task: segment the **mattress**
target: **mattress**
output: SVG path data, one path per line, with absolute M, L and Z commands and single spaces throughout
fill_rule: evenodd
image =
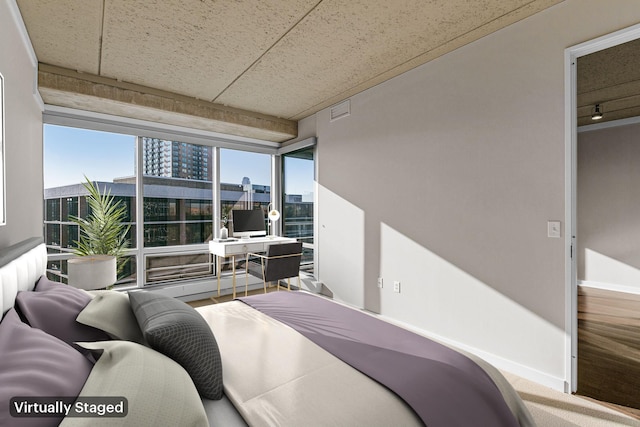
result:
M 225 394 L 248 424 L 254 426 L 344 425 L 355 426 L 417 426 L 426 424 L 411 406 L 402 398 L 383 384 L 327 351 L 290 326 L 240 301 L 236 301 L 197 308 L 210 326 L 219 344 L 223 365 Z M 534 425 L 530 415 L 517 394 L 499 372 L 480 360 L 481 367 L 494 382 L 519 425 Z M 297 293 L 274 293 L 282 295 L 293 295 Z M 307 293 L 312 298 L 322 298 Z

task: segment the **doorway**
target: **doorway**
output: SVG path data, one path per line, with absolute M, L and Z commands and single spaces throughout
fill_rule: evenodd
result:
M 566 271 L 567 319 L 570 354 L 567 354 L 567 365 L 570 369 L 570 391 L 581 393 L 581 380 L 585 386 L 587 379 L 579 373 L 591 368 L 587 359 L 590 355 L 579 351 L 580 342 L 584 345 L 584 338 L 588 337 L 600 347 L 616 347 L 616 342 L 607 337 L 594 334 L 594 329 L 588 329 L 585 334 L 585 319 L 594 317 L 585 312 L 585 307 L 594 307 L 585 298 L 591 297 L 598 299 L 596 305 L 602 303 L 601 290 L 589 290 L 585 292 L 582 286 L 586 281 L 585 263 L 593 261 L 593 251 L 587 251 L 579 233 L 586 237 L 584 225 L 579 228 L 578 191 L 579 142 L 578 129 L 594 130 L 620 124 L 627 125 L 633 120 L 622 116 L 623 105 L 632 101 L 628 95 L 622 95 L 624 85 L 617 88 L 618 93 L 616 100 L 609 91 L 609 99 L 602 99 L 603 95 L 596 90 L 578 90 L 580 85 L 585 80 L 579 80 L 581 72 L 578 71 L 581 62 L 588 65 L 587 57 L 594 54 L 600 54 L 604 57 L 614 52 L 613 48 L 617 47 L 640 38 L 640 26 L 634 26 L 568 49 L 565 54 L 567 90 L 565 98 L 567 102 L 565 160 L 567 198 L 566 203 Z M 609 124 L 596 125 L 591 123 L 591 116 L 598 112 L 603 112 L 607 115 L 607 103 L 609 107 Z M 612 332 L 611 328 L 600 322 L 586 326 L 596 325 L 598 330 Z M 602 254 L 595 254 L 602 261 Z M 591 396 L 603 400 L 608 400 L 598 396 Z M 620 363 L 608 361 L 609 365 Z M 581 207 L 584 216 L 584 203 Z M 613 402 L 625 405 L 625 402 Z M 635 117 L 640 115 L 636 110 Z M 628 343 L 617 343 L 624 346 Z M 596 320 L 603 320 L 603 316 Z

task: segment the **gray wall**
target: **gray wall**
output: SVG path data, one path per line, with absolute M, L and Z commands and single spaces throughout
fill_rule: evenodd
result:
M 593 0 L 569 0 L 351 98 L 351 115 L 330 123 L 328 108 L 316 114 L 315 121 L 318 140 L 318 220 L 319 278 L 339 299 L 422 329 L 481 354 L 504 368 L 560 389 L 565 387 L 569 377 L 567 354 L 564 238 L 547 238 L 547 221 L 565 218 L 565 49 L 640 22 L 640 4 L 634 0 L 606 3 Z M 393 292 L 393 281 L 401 282 L 401 293 Z M 384 278 L 384 287 L 378 290 L 377 277 Z
M 565 48 L 640 22 L 640 6 L 637 0 L 616 0 L 615 5 L 595 0 L 569 0 L 352 98 L 352 115 L 330 123 L 327 109 L 302 123 L 306 133 L 318 135 L 318 277 L 341 299 L 433 333 L 486 355 L 500 365 L 553 386 L 568 380 L 565 364 L 565 301 L 563 239 L 546 238 L 546 221 L 564 218 L 564 52 Z M 7 225 L 0 227 L 0 248 L 42 231 L 42 118 L 34 91 L 35 67 L 13 19 L 16 8 L 12 0 L 0 0 L 0 71 L 6 77 Z M 393 293 L 393 280 L 401 281 L 401 293 Z M 384 289 L 376 288 L 378 275 L 384 278 Z
M 0 247 L 5 247 L 29 237 L 43 235 L 43 213 L 42 116 L 39 98 L 35 89 L 37 74 L 35 58 L 30 52 L 30 48 L 20 34 L 18 9 L 13 0 L 0 0 L 0 70 L 5 80 L 5 136 L 6 208 L 7 214 L 6 225 L 0 227 Z
M 578 279 L 596 284 L 619 285 L 640 289 L 640 124 L 608 128 L 578 133 L 577 215 Z

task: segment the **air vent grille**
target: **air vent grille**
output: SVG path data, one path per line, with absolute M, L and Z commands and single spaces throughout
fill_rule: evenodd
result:
M 339 119 L 350 115 L 350 101 L 349 99 L 335 105 L 330 108 L 330 121 L 334 121 Z

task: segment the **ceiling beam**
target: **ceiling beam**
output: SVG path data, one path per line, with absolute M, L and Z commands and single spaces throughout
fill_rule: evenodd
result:
M 40 94 L 46 104 L 54 105 L 180 126 L 276 142 L 287 141 L 297 136 L 297 122 L 293 121 L 225 106 L 186 96 L 94 75 L 40 63 L 38 75 L 38 83 Z

